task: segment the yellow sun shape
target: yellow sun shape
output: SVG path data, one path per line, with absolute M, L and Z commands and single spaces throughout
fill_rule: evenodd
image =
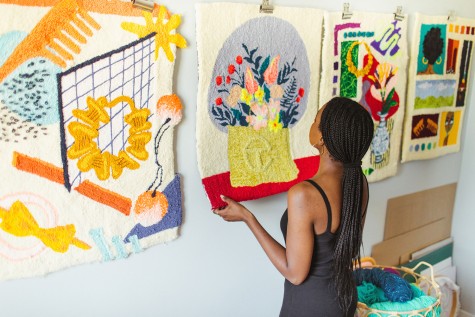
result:
M 73 116 L 80 120 L 71 122 L 68 126 L 68 130 L 75 140 L 67 152 L 68 159 L 78 159 L 77 166 L 80 171 L 85 172 L 94 169 L 97 176 L 100 180 L 107 180 L 112 172 L 112 177 L 115 179 L 119 178 L 124 168 L 128 168 L 134 170 L 139 168 L 140 166 L 129 154 L 140 160 L 145 160 L 149 157 L 145 146 L 151 139 L 151 132 L 147 131 L 151 128 L 151 123 L 147 121 L 150 114 L 150 110 L 146 108 L 140 109 L 136 108 L 134 102 L 130 97 L 124 96 L 120 96 L 109 102 L 104 96 L 97 99 L 87 97 L 87 110 L 82 110 L 76 109 L 72 111 Z M 131 112 L 124 116 L 124 122 L 130 126 L 129 135 L 127 139 L 129 144 L 125 151 L 121 150 L 115 155 L 107 151 L 101 151 L 94 140 L 99 136 L 99 130 L 101 123 L 106 124 L 110 122 L 110 117 L 106 109 L 113 107 L 123 102 L 129 105 Z
M 180 25 L 181 21 L 180 15 L 174 14 L 165 23 L 165 19 L 167 15 L 167 10 L 165 6 L 161 5 L 159 9 L 158 17 L 154 23 L 152 13 L 144 11 L 143 12 L 146 24 L 142 25 L 131 22 L 122 22 L 121 27 L 125 30 L 134 33 L 140 38 L 142 38 L 152 33 L 156 33 L 155 38 L 155 60 L 157 59 L 160 47 L 163 49 L 170 63 L 174 61 L 174 56 L 170 46 L 170 42 L 181 48 L 185 48 L 187 45 L 185 38 L 181 35 L 175 32 L 171 33 L 174 30 Z

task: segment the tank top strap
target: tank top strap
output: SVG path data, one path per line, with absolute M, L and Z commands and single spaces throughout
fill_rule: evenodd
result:
M 314 181 L 310 179 L 307 179 L 306 181 L 313 185 L 320 193 L 325 203 L 327 210 L 327 225 L 325 233 L 326 232 L 331 232 L 332 217 L 331 206 L 329 202 L 328 198 L 323 189 Z

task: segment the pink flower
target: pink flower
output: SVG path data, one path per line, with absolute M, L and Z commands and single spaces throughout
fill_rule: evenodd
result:
M 280 101 L 271 98 L 269 101 L 268 106 L 269 118 L 270 120 L 274 120 L 279 113 L 281 108 L 280 105 Z
M 254 78 L 253 74 L 249 66 L 248 66 L 245 73 L 245 87 L 249 94 L 254 94 L 258 89 L 259 88 L 258 83 Z
M 388 63 L 382 63 L 377 66 L 375 71 L 374 76 L 369 76 L 369 79 L 373 81 L 374 85 L 371 86 L 370 91 L 372 96 L 377 100 L 383 102 L 386 100 L 387 96 L 394 87 L 395 87 L 397 79 L 396 74 L 398 70 L 392 65 Z
M 222 84 L 222 76 L 217 76 L 216 79 L 216 83 L 218 86 Z
M 228 105 L 232 107 L 235 107 L 238 103 L 242 92 L 242 88 L 238 85 L 234 85 L 231 89 L 229 94 L 226 100 Z
M 246 120 L 249 124 L 251 126 L 256 130 L 267 127 L 268 119 L 267 121 L 268 110 L 267 105 L 263 104 L 261 107 L 258 103 L 252 103 L 251 106 L 252 115 L 246 117 Z
M 276 80 L 278 76 L 278 65 L 280 58 L 280 56 L 278 55 L 274 58 L 273 58 L 268 67 L 263 74 L 265 82 L 269 85 L 272 85 Z
M 282 98 L 284 93 L 284 92 L 283 88 L 279 85 L 272 85 L 270 89 L 270 94 L 271 98 L 278 99 Z

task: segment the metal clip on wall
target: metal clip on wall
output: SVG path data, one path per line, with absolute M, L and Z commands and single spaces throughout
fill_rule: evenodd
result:
M 394 12 L 394 16 L 395 20 L 399 21 L 403 21 L 405 17 L 402 11 L 403 11 L 402 6 L 398 6 L 395 13 Z
M 351 18 L 353 14 L 350 10 L 350 5 L 349 3 L 345 3 L 344 2 L 343 7 L 342 19 L 351 19 Z
M 136 7 L 146 11 L 152 12 L 154 8 L 154 1 L 144 0 L 131 0 L 132 3 L 134 7 Z
M 269 0 L 263 0 L 261 5 L 260 6 L 260 13 L 265 13 L 272 14 L 274 9 L 272 5 L 270 5 Z

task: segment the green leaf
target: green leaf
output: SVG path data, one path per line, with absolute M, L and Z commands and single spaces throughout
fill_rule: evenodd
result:
M 270 62 L 270 56 L 268 56 L 261 65 L 261 66 L 259 71 L 261 75 L 263 74 L 268 67 Z
M 368 169 L 364 169 L 363 172 L 366 176 L 367 176 L 371 175 L 374 171 L 374 169 L 370 168 L 366 168 Z
M 391 101 L 393 99 L 395 92 L 395 88 L 392 88 L 386 99 L 386 101 Z
M 238 109 L 232 108 L 231 107 L 231 111 L 233 115 L 236 119 L 238 121 L 240 121 L 242 114 Z
M 270 96 L 270 91 L 268 87 L 266 86 L 268 85 L 265 85 L 263 86 L 264 90 L 265 96 L 264 98 L 267 103 L 269 102 Z

